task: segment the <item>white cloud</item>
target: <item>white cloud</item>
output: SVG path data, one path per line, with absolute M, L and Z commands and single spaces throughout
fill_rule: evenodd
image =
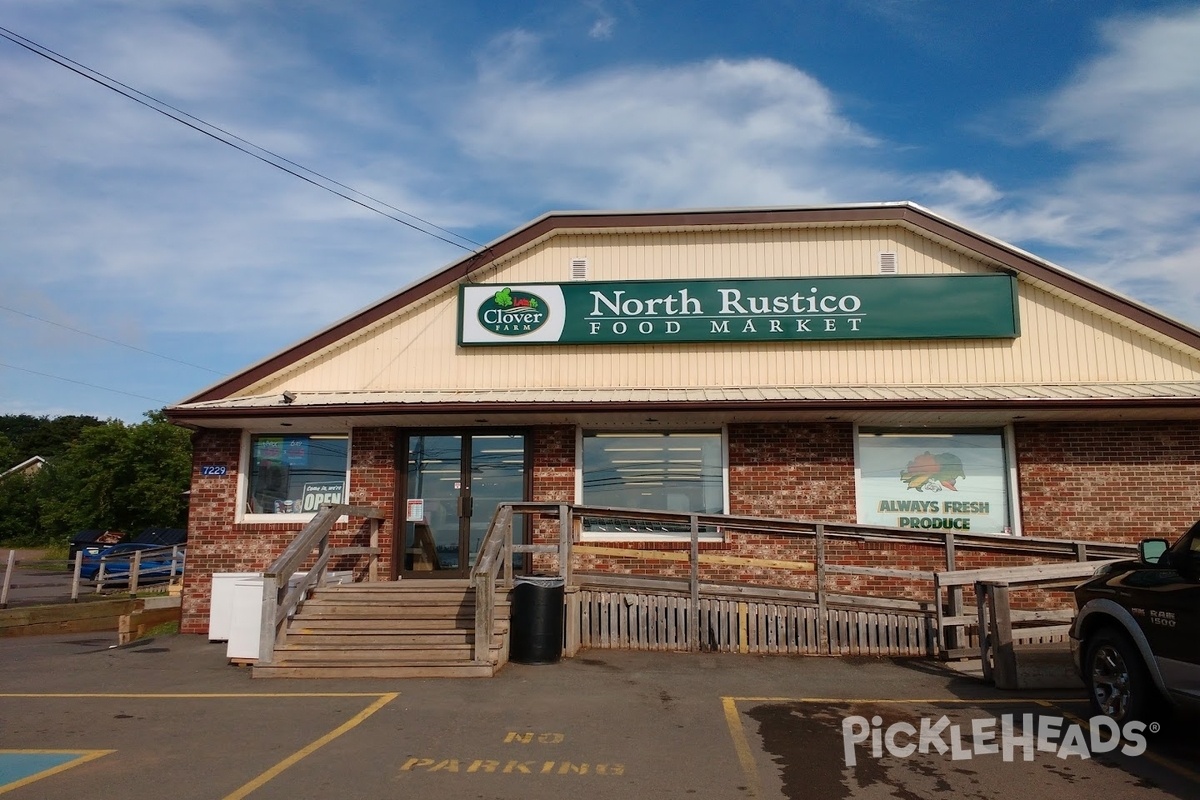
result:
M 588 33 L 589 38 L 602 41 L 611 39 L 614 33 L 617 21 L 615 17 L 608 13 L 601 7 L 598 6 L 596 10 L 599 16 L 594 22 Z
M 1200 117 L 1200 46 L 1200 10 L 1194 9 L 1172 15 L 1119 19 L 1108 22 L 1102 30 L 1107 52 L 1080 70 L 1047 104 L 1041 133 L 1048 138 L 1065 146 L 1102 145 L 1137 159 L 1171 157 L 1185 151 L 1200 155 L 1200 136 L 1195 135 Z
M 938 206 L 945 215 L 961 218 L 999 202 L 1003 197 L 1003 193 L 990 181 L 982 176 L 970 175 L 957 171 L 950 171 L 941 173 L 915 176 L 906 183 L 912 187 L 916 197 L 920 197 L 926 203 Z
M 1170 14 L 1117 18 L 1103 25 L 1103 49 L 1059 88 L 1039 103 L 1033 128 L 1037 139 L 1067 154 L 1072 164 L 1065 177 L 1020 190 L 1011 187 L 989 202 L 985 192 L 975 204 L 947 198 L 945 212 L 1002 239 L 1024 243 L 1029 250 L 1058 253 L 1071 268 L 1193 324 L 1200 323 L 1200 261 L 1200 208 L 1195 200 L 1200 186 L 1200 59 L 1200 9 L 1193 8 Z
M 474 158 L 502 172 L 518 171 L 541 192 L 568 204 L 612 207 L 724 205 L 819 201 L 835 195 L 864 171 L 843 163 L 833 170 L 827 167 L 834 152 L 870 148 L 876 140 L 840 114 L 830 93 L 812 77 L 786 64 L 766 59 L 718 60 L 662 67 L 649 65 L 586 74 L 574 80 L 559 81 L 512 67 L 509 62 L 488 61 L 467 113 L 455 120 L 463 148 Z M 517 53 L 522 62 L 530 55 L 522 46 Z
M 900 149 L 858 124 L 816 74 L 771 58 L 714 58 L 671 63 L 632 62 L 621 56 L 614 17 L 597 1 L 569 19 L 575 45 L 587 34 L 614 40 L 593 50 L 613 59 L 598 67 L 553 62 L 550 30 L 514 29 L 493 37 L 483 47 L 439 40 L 432 26 L 401 42 L 368 11 L 310 8 L 303 24 L 278 26 L 277 8 L 214 0 L 196 4 L 108 0 L 97 13 L 92 0 L 15 0 L 31 37 L 411 213 L 486 240 L 550 208 L 624 208 L 770 205 L 912 199 L 1195 322 L 1200 314 L 1200 136 L 1200 10 L 1113 20 L 1103 30 L 1103 49 L 1038 103 L 1036 142 L 1061 154 L 1034 186 L 1013 185 L 997 165 L 935 158 L 927 171 L 902 170 Z M 237 369 L 461 256 L 459 251 L 308 186 L 11 46 L 0 51 L 0 286 L 14 307 L 218 368 Z M 211 382 L 213 376 L 115 358 L 107 346 L 0 314 L 0 360 L 171 400 Z M 48 384 L 46 408 L 68 407 L 73 390 Z M 320 31 L 320 53 L 303 37 L 335 19 L 340 28 Z M 28 378 L 0 371 L 0 390 Z M 0 407 L 20 407 L 0 391 Z
M 247 78 L 250 71 L 243 59 L 251 53 L 262 55 L 259 48 L 247 52 L 233 42 L 215 39 L 210 31 L 174 18 L 151 17 L 135 28 L 124 28 L 112 31 L 102 42 L 102 52 L 88 64 L 111 76 L 124 75 L 137 82 L 130 84 L 139 90 L 161 98 L 173 97 L 192 101 L 225 93 L 236 83 Z

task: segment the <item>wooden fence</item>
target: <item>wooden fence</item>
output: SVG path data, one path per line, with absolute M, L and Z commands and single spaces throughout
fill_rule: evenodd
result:
M 8 609 L 14 577 L 21 566 L 38 574 L 55 575 L 68 572 L 72 575 L 70 582 L 62 586 L 62 597 L 52 598 L 46 602 L 79 602 L 82 587 L 87 584 L 93 587 L 96 594 L 113 593 L 113 586 L 119 587 L 119 593 L 136 596 L 149 585 L 151 592 L 164 591 L 167 584 L 178 585 L 182 579 L 186 550 L 185 545 L 170 545 L 126 553 L 104 556 L 99 559 L 99 569 L 92 579 L 84 579 L 81 575 L 85 554 L 79 550 L 71 560 L 38 558 L 21 560 L 17 558 L 17 550 L 9 550 L 0 579 L 0 609 Z M 162 561 L 170 562 L 167 568 L 162 567 Z
M 604 648 L 771 653 L 968 657 L 978 654 L 978 618 L 964 607 L 963 588 L 974 588 L 974 580 L 957 580 L 963 551 L 1074 562 L 1067 571 L 1080 570 L 1079 562 L 1129 556 L 1136 550 L 1133 545 L 942 531 L 903 530 L 851 524 L 589 507 L 558 503 L 502 503 L 481 549 L 477 597 L 491 597 L 495 586 L 510 587 L 514 553 L 533 554 L 539 571 L 557 572 L 564 581 L 567 600 L 565 653 L 570 656 L 583 647 Z M 932 548 L 930 559 L 946 566 L 943 572 L 835 562 L 828 555 L 829 541 L 907 544 Z M 787 560 L 700 551 L 699 532 L 704 528 L 806 542 L 811 558 Z M 686 549 L 626 548 L 586 542 L 580 537 L 586 518 L 629 520 L 634 527 L 675 530 L 685 537 Z M 580 556 L 686 564 L 688 578 L 670 578 L 581 571 Z M 863 576 L 904 581 L 924 587 L 922 600 L 837 593 L 835 576 Z M 514 542 L 513 519 L 524 515 L 553 520 L 557 539 L 524 546 Z M 702 563 L 751 567 L 763 574 L 759 585 L 701 582 Z M 781 576 L 810 573 L 812 591 L 769 584 L 771 575 Z M 476 609 L 478 628 L 485 633 L 493 610 L 484 603 Z
M 977 570 L 975 575 L 966 575 L 967 580 L 973 578 L 976 596 L 976 616 L 979 626 L 979 656 L 982 663 L 984 680 L 992 681 L 998 688 L 1011 689 L 1020 688 L 1017 669 L 1018 651 L 1021 646 L 1065 643 L 1069 641 L 1069 631 L 1074 610 L 1066 613 L 1053 610 L 1024 611 L 1011 608 L 1011 594 L 1019 590 L 1069 588 L 1093 575 L 1100 564 L 1093 562 L 1085 564 L 1042 566 L 996 570 Z
M 702 651 L 750 654 L 913 656 L 932 656 L 935 642 L 931 614 L 892 612 L 845 608 L 822 608 L 800 601 L 735 599 L 718 594 L 700 596 L 697 614 L 693 617 L 686 593 L 664 594 L 587 588 L 586 584 L 568 600 L 568 614 L 578 615 L 578 639 L 574 644 L 581 648 L 688 651 L 693 618 L 697 621 L 697 637 Z

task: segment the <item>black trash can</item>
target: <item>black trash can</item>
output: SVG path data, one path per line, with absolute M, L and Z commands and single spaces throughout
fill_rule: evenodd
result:
M 550 664 L 560 662 L 563 646 L 564 608 L 564 579 L 559 577 L 524 576 L 516 579 L 512 595 L 511 616 L 510 661 L 523 664 Z

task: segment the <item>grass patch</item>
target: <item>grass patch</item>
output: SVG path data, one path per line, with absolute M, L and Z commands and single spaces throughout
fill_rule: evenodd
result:
M 177 635 L 180 630 L 180 623 L 176 621 L 159 624 L 149 629 L 145 632 L 144 637 L 153 637 Z
M 20 560 L 20 566 L 27 569 L 54 572 L 71 571 L 74 563 L 68 560 L 69 546 L 65 544 L 52 544 L 26 548 L 5 546 L 0 549 L 0 571 L 7 562 L 8 549 L 40 550 L 40 554 L 35 561 L 28 558 Z

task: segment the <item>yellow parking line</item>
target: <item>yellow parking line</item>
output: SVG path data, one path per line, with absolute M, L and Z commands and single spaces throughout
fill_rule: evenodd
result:
M 281 761 L 232 793 L 226 796 L 223 800 L 241 800 L 260 787 L 276 777 L 288 768 L 325 745 L 352 729 L 399 696 L 399 693 L 390 693 L 380 697 L 368 707 L 351 719 L 295 753 Z
M 62 772 L 76 766 L 115 752 L 115 750 L 61 750 L 33 749 L 31 750 L 6 750 L 1 752 L 27 754 L 61 754 L 78 753 L 79 757 L 29 776 L 0 786 L 0 795 L 28 785 L 36 781 Z
M 780 703 L 788 702 L 814 704 L 820 703 L 841 704 L 867 703 L 890 704 L 915 704 L 1008 705 L 1025 703 L 1044 704 L 1054 704 L 1086 702 L 1076 698 L 1061 699 L 1029 698 L 982 699 L 974 700 L 957 698 L 909 699 L 847 698 L 809 698 L 752 696 L 732 697 L 721 697 L 727 723 L 737 756 L 747 782 L 748 796 L 757 798 L 761 793 L 761 785 L 756 765 L 737 706 L 737 702 Z
M 74 699 L 85 698 L 106 699 L 204 699 L 211 698 L 218 699 L 241 698 L 321 698 L 344 697 L 379 697 L 384 693 L 378 692 L 294 692 L 290 693 L 0 693 L 0 698 L 53 698 Z
M 747 781 L 747 792 L 749 797 L 756 798 L 760 795 L 760 786 L 758 773 L 753 754 L 748 743 L 736 704 L 738 698 L 725 697 L 721 699 L 724 707 L 725 716 L 738 758 Z
M 245 692 L 241 693 L 0 693 L 0 698 L 55 699 L 266 699 L 307 698 L 376 698 L 375 702 L 351 719 L 269 769 L 228 796 L 223 800 L 239 800 L 279 775 L 286 769 L 353 728 L 399 696 L 399 692 L 384 693 L 378 692 L 292 692 L 256 693 Z M 6 786 L 0 789 L 0 794 L 67 768 L 115 751 L 92 751 L 88 757 Z

